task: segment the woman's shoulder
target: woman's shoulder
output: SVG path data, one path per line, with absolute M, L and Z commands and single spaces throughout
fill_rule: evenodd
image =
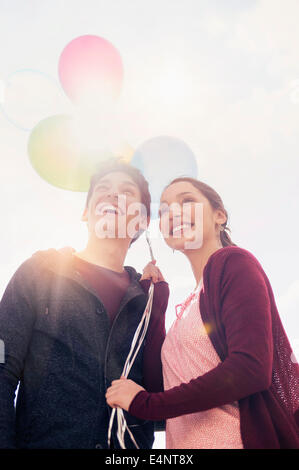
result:
M 218 272 L 219 274 L 224 272 L 226 273 L 233 272 L 237 273 L 244 270 L 244 269 L 252 271 L 260 272 L 264 273 L 263 269 L 260 263 L 254 255 L 249 251 L 243 248 L 236 246 L 228 246 L 219 249 L 211 255 L 206 266 L 208 272 Z
M 231 260 L 250 260 L 255 262 L 259 264 L 259 263 L 255 256 L 249 251 L 245 249 L 238 246 L 227 246 L 222 248 L 221 248 L 212 254 L 209 259 L 208 262 L 218 263 L 225 262 L 230 259 Z
M 254 289 L 258 286 L 262 287 L 264 293 L 265 287 L 269 288 L 270 284 L 267 276 L 257 258 L 248 250 L 236 246 L 222 247 L 210 257 L 204 271 L 204 290 L 209 294 L 216 296 L 220 296 L 223 289 L 226 293 L 228 289 L 232 289 L 231 292 L 235 296 L 235 292 L 243 292 Z

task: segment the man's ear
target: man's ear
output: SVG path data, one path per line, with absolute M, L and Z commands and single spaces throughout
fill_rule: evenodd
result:
M 89 208 L 85 207 L 84 211 L 81 217 L 81 221 L 83 221 L 87 222 L 88 220 L 88 209 Z

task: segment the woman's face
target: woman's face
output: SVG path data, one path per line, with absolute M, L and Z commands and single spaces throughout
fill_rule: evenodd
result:
M 196 188 L 190 182 L 180 181 L 171 185 L 164 190 L 161 197 L 159 213 L 160 219 L 160 230 L 167 244 L 170 248 L 182 251 L 190 249 L 199 249 L 210 240 L 217 239 L 217 234 L 219 230 L 218 226 L 226 221 L 224 213 L 219 210 L 214 210 L 206 197 Z

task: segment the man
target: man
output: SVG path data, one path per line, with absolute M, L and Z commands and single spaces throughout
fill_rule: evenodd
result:
M 128 249 L 148 224 L 150 211 L 150 196 L 147 183 L 140 172 L 130 165 L 115 160 L 104 163 L 92 179 L 82 219 L 88 224 L 88 241 L 85 249 L 77 253 L 72 249 L 38 251 L 21 265 L 8 284 L 0 304 L 0 338 L 5 344 L 5 362 L 0 365 L 0 448 L 107 448 L 108 427 L 111 410 L 106 403 L 105 394 L 112 381 L 120 377 L 136 329 L 141 319 L 147 300 L 147 292 L 151 281 L 145 280 L 131 267 L 123 265 Z M 153 391 L 162 391 L 162 378 L 160 352 L 165 335 L 164 316 L 170 291 L 158 269 L 151 319 L 145 341 L 137 356 L 129 376 L 134 381 Z M 154 436 L 153 423 L 136 419 L 126 413 L 126 421 L 140 448 L 151 448 Z M 112 447 L 119 448 L 115 424 L 112 431 Z M 126 448 L 134 446 L 126 432 Z M 146 208 L 147 215 L 141 210 L 136 218 L 136 207 Z M 14 405 L 15 392 L 19 383 L 19 388 L 15 410 Z

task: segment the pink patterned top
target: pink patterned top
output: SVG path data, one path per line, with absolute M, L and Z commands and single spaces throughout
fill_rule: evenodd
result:
M 199 306 L 199 295 L 202 285 L 202 279 L 198 286 L 190 295 L 183 304 L 176 307 L 181 307 L 176 320 L 168 332 L 162 348 L 162 356 L 164 387 L 167 390 L 205 374 L 219 364 L 220 360 L 210 340 L 205 327 L 202 321 Z M 240 419 L 238 402 L 200 412 L 184 415 L 166 420 L 166 448 L 183 449 L 183 448 L 196 449 L 242 449 L 243 445 L 240 430 Z

